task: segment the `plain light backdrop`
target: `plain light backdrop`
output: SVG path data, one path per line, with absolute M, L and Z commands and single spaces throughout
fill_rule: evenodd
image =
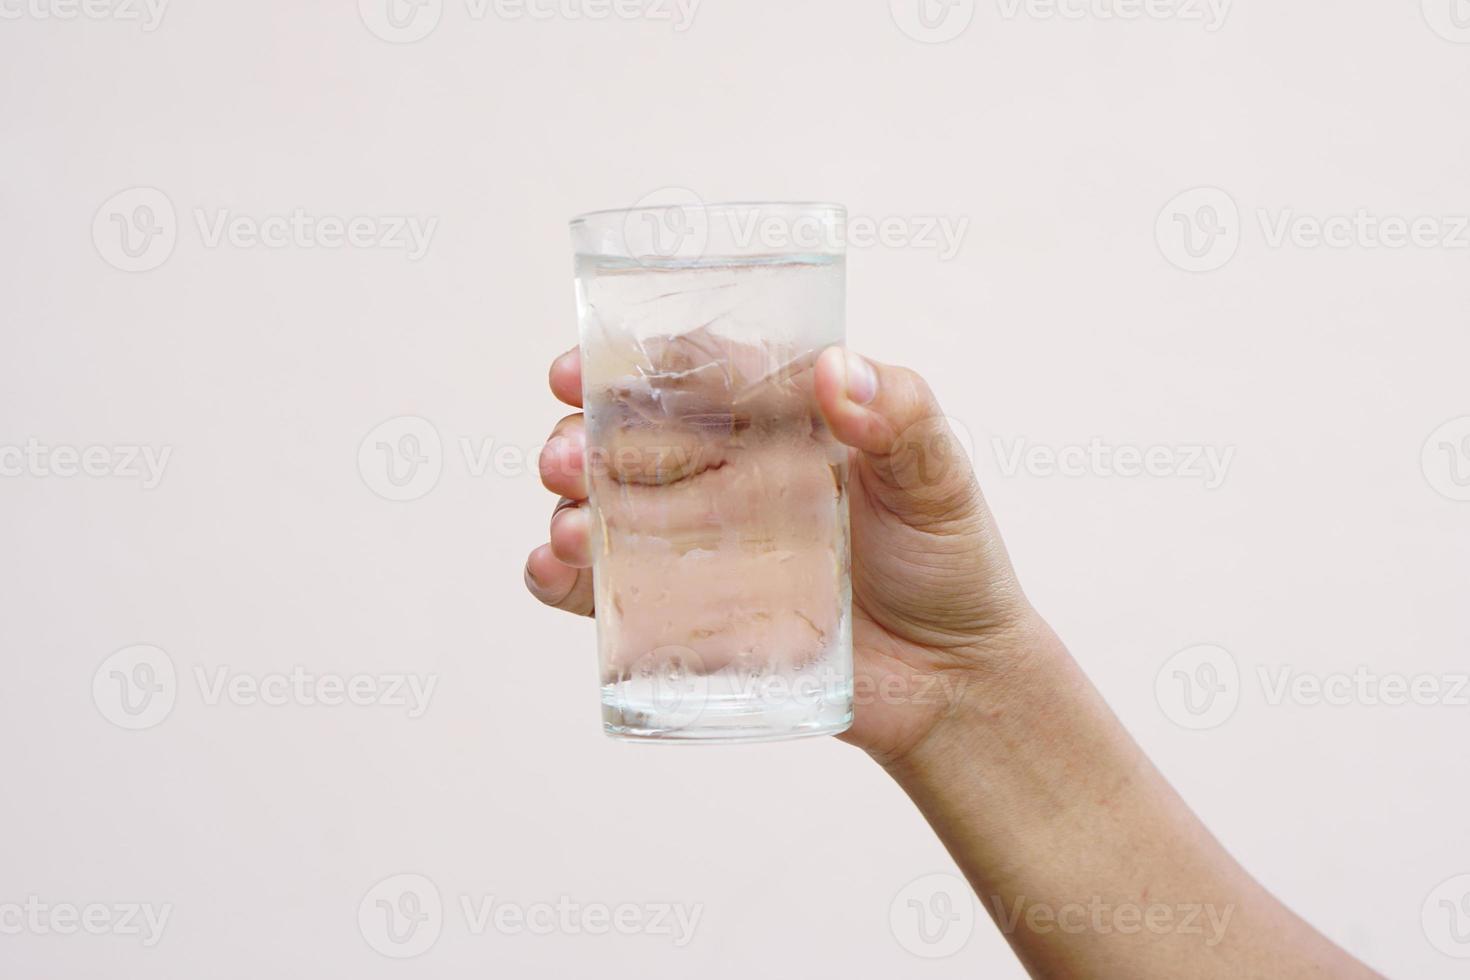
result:
M 541 609 L 521 585 L 524 556 L 543 540 L 552 502 L 535 477 L 534 453 L 562 411 L 545 388 L 547 362 L 576 341 L 567 217 L 683 188 L 705 200 L 832 199 L 898 233 L 849 254 L 849 341 L 860 352 L 921 370 L 964 431 L 1026 589 L 1166 775 L 1248 868 L 1325 933 L 1391 976 L 1460 977 L 1470 951 L 1466 782 L 1470 704 L 1451 695 L 1470 658 L 1470 230 L 1470 29 L 1460 2 L 1168 3 L 1135 8 L 1004 0 L 915 3 L 845 0 L 635 3 L 596 20 L 594 6 L 391 0 L 231 3 L 173 0 L 160 11 L 122 0 L 0 0 L 0 648 L 1 652 L 0 906 L 169 905 L 168 925 L 155 946 L 121 928 L 63 936 L 0 920 L 0 970 L 11 977 L 750 977 L 1023 976 L 983 913 L 955 955 L 931 960 L 902 927 L 910 882 L 954 867 L 900 791 L 858 751 L 829 740 L 733 748 L 629 747 L 601 736 L 592 624 Z M 472 929 L 460 902 L 699 907 L 693 937 Z M 315 678 L 435 678 L 421 717 L 402 705 L 265 704 L 212 686 L 300 669 Z M 381 955 L 370 925 L 377 883 L 404 873 L 430 881 L 444 905 L 433 944 L 408 960 Z M 1270 697 L 1278 678 L 1359 672 L 1439 683 L 1433 705 Z M 1044 454 L 1096 442 L 1112 449 L 1170 447 L 1168 475 L 1048 474 Z M 391 445 L 408 433 L 439 476 L 403 495 L 359 448 L 383 423 Z M 1217 682 L 1232 711 L 1201 721 L 1169 694 L 1176 671 Z M 158 718 L 129 714 L 112 685 L 163 666 Z M 298 212 L 313 230 L 266 247 L 248 236 Z M 1217 487 L 1186 466 L 1189 447 L 1230 455 Z M 966 228 L 954 255 L 924 245 L 925 221 Z M 1388 219 L 1420 223 L 1421 241 L 1391 248 Z M 396 246 L 398 225 L 430 231 L 421 255 Z M 358 242 L 332 245 L 331 224 L 357 218 Z M 93 447 L 94 476 L 58 474 Z M 159 480 L 148 480 L 144 452 L 169 453 Z M 1336 229 L 1336 245 L 1313 244 L 1313 222 Z

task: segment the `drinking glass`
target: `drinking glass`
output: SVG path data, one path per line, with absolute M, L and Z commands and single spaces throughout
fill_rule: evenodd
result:
M 844 210 L 838 205 L 774 203 L 660 206 L 589 213 L 571 221 L 582 363 L 595 605 L 605 731 L 618 739 L 691 741 L 760 741 L 841 732 L 851 724 L 853 702 L 846 450 L 828 432 L 813 398 L 813 367 L 821 350 L 844 342 Z

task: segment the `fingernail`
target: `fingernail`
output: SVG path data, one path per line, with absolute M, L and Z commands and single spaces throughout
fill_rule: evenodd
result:
M 531 570 L 530 564 L 528 562 L 524 570 L 525 582 L 529 589 L 536 593 L 540 593 L 545 591 L 544 587 L 536 578 Z
M 878 389 L 878 380 L 874 368 L 864 359 L 852 351 L 846 351 L 846 394 L 849 400 L 861 405 L 869 404 L 876 396 Z

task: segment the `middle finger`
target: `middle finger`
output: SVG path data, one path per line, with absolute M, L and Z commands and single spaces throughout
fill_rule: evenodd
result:
M 540 476 L 545 487 L 553 493 L 576 500 L 582 500 L 588 496 L 585 466 L 585 428 L 583 416 L 578 413 L 563 418 L 556 426 L 541 452 L 539 462 Z

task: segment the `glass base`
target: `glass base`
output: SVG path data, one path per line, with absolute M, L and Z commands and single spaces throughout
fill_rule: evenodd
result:
M 852 693 L 807 704 L 773 704 L 747 698 L 710 698 L 702 701 L 694 711 L 688 704 L 673 705 L 642 700 L 632 701 L 615 685 L 609 685 L 603 692 L 604 731 L 610 738 L 625 741 L 692 743 L 744 743 L 774 741 L 839 734 L 851 726 L 853 718 Z

